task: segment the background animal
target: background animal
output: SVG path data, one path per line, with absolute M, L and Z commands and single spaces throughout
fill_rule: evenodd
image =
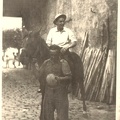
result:
M 8 48 L 7 48 L 2 57 L 3 62 L 6 63 L 6 66 L 4 67 L 9 68 L 11 63 L 13 63 L 11 64 L 15 67 L 13 68 L 16 68 L 16 62 L 20 61 L 18 59 L 18 50 L 15 48 L 10 48 L 12 47 Z

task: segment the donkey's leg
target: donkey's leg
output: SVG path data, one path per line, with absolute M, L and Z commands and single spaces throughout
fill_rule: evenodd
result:
M 87 107 L 86 109 L 85 98 L 85 92 L 84 79 L 84 73 L 83 64 L 79 56 L 75 54 L 74 55 L 73 61 L 74 63 L 74 67 L 75 65 L 74 70 L 74 75 L 75 83 L 76 81 L 79 85 L 80 90 L 81 94 L 81 96 L 83 103 L 83 110 L 86 111 Z
M 84 79 L 84 71 L 82 62 L 79 58 L 78 61 L 79 59 L 78 64 L 77 66 L 76 64 L 77 69 L 76 67 L 77 72 L 76 70 L 77 73 L 79 86 L 81 91 L 81 96 L 83 103 L 83 110 L 86 111 L 85 97 L 85 92 Z

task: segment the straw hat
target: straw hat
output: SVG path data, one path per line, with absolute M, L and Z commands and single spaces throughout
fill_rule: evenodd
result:
M 47 84 L 51 87 L 55 87 L 57 85 L 57 81 L 54 74 L 48 74 L 46 78 L 46 80 Z
M 55 25 L 57 20 L 57 19 L 61 17 L 65 19 L 66 21 L 66 15 L 64 14 L 57 14 L 55 17 L 54 21 L 53 22 Z

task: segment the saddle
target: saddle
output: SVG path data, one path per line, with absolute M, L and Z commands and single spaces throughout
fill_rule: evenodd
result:
M 68 63 L 70 67 L 71 73 L 72 71 L 72 75 L 71 88 L 70 87 L 72 94 L 76 96 L 78 93 L 77 94 L 79 86 L 80 85 L 82 85 L 84 77 L 83 63 L 82 63 L 81 59 L 77 54 L 73 52 L 67 51 L 66 53 L 62 55 L 63 59 L 65 59 Z
M 71 71 L 72 73 L 73 71 L 75 66 L 74 65 L 74 61 L 75 61 L 73 57 L 71 52 L 68 51 L 70 50 L 66 51 L 63 55 L 61 52 L 61 58 L 66 60 L 68 63 L 70 67 Z

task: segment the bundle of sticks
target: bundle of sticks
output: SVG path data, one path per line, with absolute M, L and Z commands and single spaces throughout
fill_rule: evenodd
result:
M 87 100 L 97 101 L 104 102 L 111 104 L 111 103 L 115 103 L 116 97 L 116 51 L 114 48 L 112 49 L 109 48 L 110 37 L 109 24 L 109 16 L 105 24 L 103 24 L 103 36 L 104 36 L 101 42 L 101 48 L 103 49 L 97 48 L 91 48 L 88 46 L 88 34 L 86 31 L 85 33 L 83 41 L 81 46 L 80 56 L 83 62 L 84 70 L 84 82 L 86 97 Z M 103 46 L 103 41 L 107 41 L 106 42 Z M 106 34 L 105 32 L 106 30 Z
M 107 59 L 104 72 L 102 80 L 101 88 L 99 94 L 99 99 L 100 101 L 104 101 L 108 103 L 113 103 L 115 102 L 116 92 L 115 93 L 116 89 L 115 86 L 116 88 L 116 57 L 115 52 L 116 54 L 115 50 L 109 50 Z
M 116 51 L 114 48 L 112 49 L 109 48 L 110 37 L 109 24 L 109 16 L 105 24 L 103 24 L 103 37 L 101 40 L 101 48 L 90 48 L 88 45 L 88 34 L 86 31 L 85 33 L 83 41 L 81 45 L 82 46 L 79 54 L 82 60 L 84 68 L 84 82 L 86 97 L 87 100 L 97 101 L 104 102 L 111 104 L 111 103 L 115 103 L 116 99 Z M 104 44 L 102 43 L 105 41 L 106 41 Z M 79 91 L 80 93 L 80 90 Z
M 99 49 L 95 48 L 91 48 L 87 47 L 84 51 L 82 57 L 83 64 L 84 68 L 84 81 L 86 97 L 87 100 L 97 101 L 111 103 L 115 102 L 115 68 L 116 68 L 115 61 L 115 50 L 109 50 L 108 53 L 107 57 L 106 55 L 106 49 L 103 51 L 102 51 Z

